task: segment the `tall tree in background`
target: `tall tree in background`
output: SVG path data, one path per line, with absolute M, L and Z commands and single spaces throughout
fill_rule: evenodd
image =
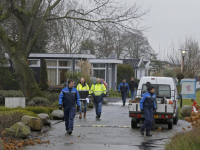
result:
M 86 24 L 86 26 L 81 22 L 90 22 L 95 28 L 99 28 L 105 25 L 112 24 L 119 28 L 126 28 L 132 30 L 132 26 L 136 20 L 138 20 L 148 12 L 139 10 L 141 7 L 136 4 L 129 8 L 123 7 L 119 7 L 119 4 L 116 4 L 108 0 L 100 0 L 102 1 L 90 0 L 84 2 L 89 3 L 89 7 L 83 6 L 83 9 L 78 8 L 74 8 L 67 10 L 63 7 L 62 14 L 58 13 L 62 10 L 55 9 L 57 8 L 65 3 L 66 4 L 72 3 L 76 1 L 65 0 L 67 1 L 55 0 L 0 0 L 0 39 L 3 45 L 2 45 L 9 57 L 13 64 L 14 69 L 17 73 L 20 84 L 21 89 L 25 95 L 31 100 L 34 96 L 43 96 L 43 94 L 39 88 L 35 80 L 31 70 L 27 63 L 27 59 L 30 53 L 31 53 L 39 38 L 43 34 L 42 32 L 48 23 L 57 20 L 67 19 L 67 21 L 72 20 L 84 28 L 91 29 L 91 26 Z M 13 29 L 10 20 L 15 24 L 15 29 Z M 130 24 L 126 24 L 128 20 Z
M 81 44 L 79 54 L 81 50 L 90 50 L 90 54 L 96 55 L 95 54 L 95 47 L 94 49 L 95 43 L 93 42 L 94 41 L 88 38 L 87 39 L 81 42 Z
M 39 86 L 40 90 L 45 91 L 47 91 L 49 86 L 48 83 L 48 79 L 47 68 L 45 59 L 43 59 L 41 64 L 40 73 L 40 81 Z

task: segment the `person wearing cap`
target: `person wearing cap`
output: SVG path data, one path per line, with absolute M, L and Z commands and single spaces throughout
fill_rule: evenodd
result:
M 75 113 L 76 105 L 77 103 L 77 111 L 81 110 L 80 109 L 79 93 L 78 92 L 76 88 L 74 88 L 74 82 L 73 80 L 69 80 L 68 82 L 68 86 L 65 88 L 63 88 L 60 94 L 59 101 L 59 108 L 61 111 L 63 106 L 64 107 L 64 111 L 65 127 L 67 132 L 70 136 L 72 134 L 74 122 Z
M 146 127 L 146 136 L 153 136 L 150 134 L 151 128 L 151 127 L 153 119 L 153 114 L 156 110 L 156 106 L 155 102 L 156 98 L 155 93 L 154 95 L 155 90 L 154 86 L 149 82 L 146 83 L 147 91 L 147 92 L 142 95 L 142 97 L 140 101 L 140 105 L 141 113 L 145 114 L 144 115 L 145 120 L 144 123 L 140 129 L 141 136 L 142 135 L 144 135 L 144 130 Z
M 77 89 L 79 93 L 80 97 L 80 106 L 79 115 L 79 119 L 82 119 L 82 106 L 81 106 L 83 102 L 84 109 L 84 113 L 83 118 L 86 118 L 87 102 L 86 98 L 89 98 L 89 90 L 90 90 L 88 85 L 89 84 L 85 83 L 85 79 L 83 78 L 81 78 L 80 82 L 77 86 Z

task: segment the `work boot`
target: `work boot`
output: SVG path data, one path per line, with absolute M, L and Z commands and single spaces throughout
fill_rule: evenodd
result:
M 82 113 L 80 113 L 79 118 L 80 119 L 82 119 Z
M 141 135 L 144 135 L 144 129 L 143 131 L 140 127 L 140 131 Z
M 86 114 L 85 112 L 83 118 L 86 118 Z
M 98 114 L 98 118 L 102 117 L 101 116 L 101 114 Z
M 66 132 L 68 133 L 67 134 L 71 135 L 72 133 L 72 131 L 70 130 Z
M 146 132 L 146 136 L 153 136 L 149 133 L 151 132 Z

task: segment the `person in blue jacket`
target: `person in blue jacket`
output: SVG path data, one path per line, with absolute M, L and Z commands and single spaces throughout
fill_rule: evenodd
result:
M 65 88 L 63 88 L 60 94 L 59 101 L 59 109 L 62 110 L 62 105 L 64 108 L 64 112 L 65 126 L 67 133 L 71 135 L 73 130 L 74 121 L 75 113 L 76 103 L 77 105 L 77 113 L 80 109 L 80 107 L 79 94 L 76 88 L 74 88 L 74 82 L 73 80 L 69 80 L 68 82 L 68 86 Z
M 118 89 L 119 93 L 121 92 L 122 99 L 123 105 L 121 106 L 125 106 L 127 94 L 129 93 L 129 86 L 126 82 L 126 79 L 124 79 L 123 78 L 122 83 L 121 82 Z
M 146 136 L 152 136 L 151 133 L 150 135 L 151 127 L 153 119 L 153 114 L 156 110 L 156 106 L 155 103 L 156 97 L 154 93 L 155 91 L 154 85 L 153 87 L 150 82 L 146 82 L 147 92 L 142 95 L 142 97 L 140 101 L 140 107 L 141 111 L 144 115 L 145 120 L 144 123 L 141 128 L 140 131 L 141 134 L 144 135 L 144 130 L 146 127 Z

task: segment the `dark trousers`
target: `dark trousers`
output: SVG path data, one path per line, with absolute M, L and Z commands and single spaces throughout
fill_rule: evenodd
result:
M 123 104 L 127 103 L 126 102 L 127 93 L 121 93 Z
M 150 132 L 151 130 L 152 123 L 153 119 L 153 109 L 151 110 L 146 109 L 148 108 L 144 108 L 143 111 L 145 119 L 144 123 L 141 128 L 143 131 L 146 127 L 146 132 Z
M 66 131 L 70 130 L 73 131 L 74 120 L 75 114 L 75 106 L 65 106 L 64 109 L 64 113 L 65 123 Z

